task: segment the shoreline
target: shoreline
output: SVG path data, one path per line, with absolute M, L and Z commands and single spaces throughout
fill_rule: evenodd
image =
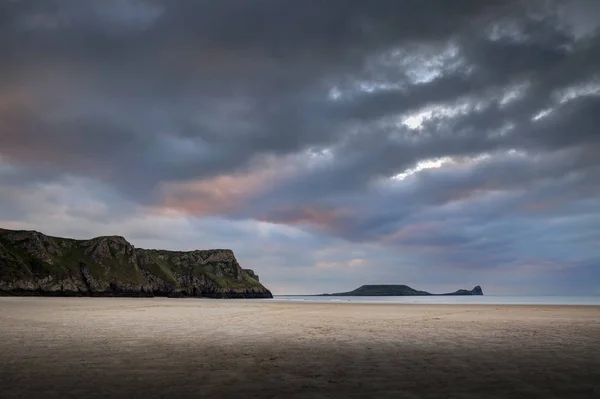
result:
M 369 307 L 373 306 L 407 308 L 415 307 L 444 308 L 452 307 L 459 308 L 466 308 L 473 307 L 480 308 L 520 308 L 524 307 L 533 308 L 548 308 L 553 309 L 582 307 L 588 309 L 596 309 L 600 312 L 600 304 L 535 304 L 513 303 L 438 303 L 366 301 L 362 302 L 344 301 L 302 301 L 278 300 L 278 298 L 221 298 L 199 297 L 142 297 L 84 296 L 70 297 L 48 296 L 0 296 L 0 304 L 4 301 L 19 301 L 36 303 L 40 302 L 64 301 L 76 305 L 78 301 L 87 301 L 101 303 L 105 301 L 109 303 L 113 301 L 124 301 L 141 302 L 146 301 L 171 305 L 182 304 L 189 305 L 196 301 L 208 303 L 219 304 L 226 306 L 242 305 L 243 307 L 252 306 L 303 306 L 307 307 L 314 306 L 342 306 Z

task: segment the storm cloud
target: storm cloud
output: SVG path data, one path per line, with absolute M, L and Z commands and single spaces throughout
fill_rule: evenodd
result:
M 388 282 L 413 283 L 424 289 L 488 284 L 492 292 L 599 293 L 600 261 L 600 4 L 593 0 L 493 0 L 322 1 L 244 0 L 203 1 L 129 0 L 86 1 L 52 0 L 41 2 L 11 0 L 0 3 L 0 220 L 3 226 L 83 237 L 98 234 L 123 234 L 136 245 L 184 249 L 230 246 L 243 264 L 256 269 L 275 293 L 303 293 L 349 289 L 364 283 Z

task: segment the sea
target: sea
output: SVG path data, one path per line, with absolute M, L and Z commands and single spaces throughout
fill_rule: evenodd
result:
M 266 301 L 289 302 L 335 303 L 359 303 L 368 304 L 372 303 L 391 304 L 471 304 L 512 305 L 593 305 L 600 306 L 600 296 L 511 296 L 507 295 L 459 296 L 342 296 L 332 296 L 274 295 L 274 299 L 266 299 Z

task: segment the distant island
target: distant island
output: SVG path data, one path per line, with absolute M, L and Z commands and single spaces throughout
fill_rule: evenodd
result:
M 68 296 L 187 297 L 232 298 L 272 298 L 272 293 L 259 282 L 259 276 L 250 269 L 242 269 L 231 249 L 221 249 L 186 251 L 173 251 L 136 248 L 121 236 L 106 236 L 83 240 L 48 236 L 36 231 L 0 229 L 0 295 Z
M 416 290 L 406 285 L 364 285 L 354 290 L 349 292 L 326 294 L 321 294 L 317 296 L 432 296 L 436 295 L 443 296 L 454 296 L 477 295 L 483 295 L 482 288 L 478 285 L 471 290 L 460 289 L 452 293 L 438 294 L 434 294 L 424 291 Z

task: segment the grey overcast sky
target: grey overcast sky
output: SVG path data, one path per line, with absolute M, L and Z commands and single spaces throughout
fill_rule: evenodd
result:
M 83 238 L 101 235 L 123 235 L 137 247 L 185 250 L 231 247 L 243 267 L 254 268 L 274 294 L 335 292 L 373 283 L 397 283 L 437 292 L 482 285 L 486 294 L 600 294 L 600 1 L 594 0 L 301 0 L 28 0 L 0 0 L 0 227 L 37 230 L 47 234 Z

